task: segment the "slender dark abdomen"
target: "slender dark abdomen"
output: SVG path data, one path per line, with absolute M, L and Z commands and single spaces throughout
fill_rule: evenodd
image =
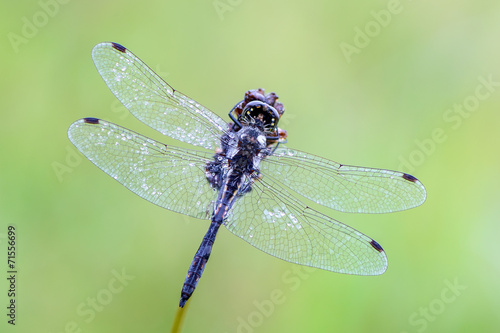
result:
M 199 280 L 200 279 L 210 255 L 220 223 L 212 221 L 210 225 L 209 229 L 205 235 L 199 248 L 193 259 L 193 260 L 189 269 L 182 289 L 180 302 L 178 306 L 183 307 L 194 291 Z
M 199 248 L 194 257 L 189 269 L 182 289 L 180 302 L 179 305 L 182 309 L 193 293 L 203 272 L 210 255 L 219 228 L 232 204 L 241 185 L 240 180 L 241 176 L 230 174 L 227 179 L 219 194 L 211 221 L 210 227 L 205 235 Z

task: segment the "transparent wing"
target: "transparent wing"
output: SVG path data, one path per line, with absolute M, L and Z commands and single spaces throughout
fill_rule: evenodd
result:
M 384 213 L 404 210 L 418 206 L 426 200 L 426 191 L 422 183 L 412 176 L 404 173 L 387 170 L 344 165 L 310 154 L 280 146 L 273 154 L 261 162 L 261 173 L 280 182 L 301 195 L 317 203 L 342 212 L 359 213 Z
M 113 93 L 134 116 L 149 126 L 165 135 L 178 140 L 212 150 L 219 146 L 220 137 L 227 128 L 227 122 L 195 101 L 175 90 L 150 69 L 147 65 L 126 48 L 116 43 L 99 43 L 93 48 L 92 57 L 97 69 L 109 88 Z
M 68 131 L 69 139 L 88 159 L 110 176 L 141 197 L 159 206 L 197 218 L 209 219 L 217 193 L 211 189 L 205 176 L 205 162 L 212 158 L 212 154 L 191 150 L 183 149 L 163 144 L 111 123 L 94 118 L 86 118 L 73 122 Z
M 378 275 L 384 273 L 387 267 L 387 258 L 381 246 L 372 239 L 354 229 L 316 211 L 308 207 L 295 198 L 276 182 L 264 176 L 261 180 L 254 183 L 251 190 L 238 199 L 224 224 L 228 230 L 257 248 L 278 258 L 294 263 L 346 274 L 367 275 Z

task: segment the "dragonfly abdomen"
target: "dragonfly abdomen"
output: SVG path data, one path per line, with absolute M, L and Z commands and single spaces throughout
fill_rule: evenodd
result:
M 194 257 L 187 274 L 182 290 L 179 306 L 184 308 L 184 306 L 193 293 L 204 270 L 206 264 L 210 256 L 215 239 L 220 226 L 226 217 L 227 213 L 232 206 L 237 193 L 241 186 L 241 182 L 243 178 L 241 174 L 236 172 L 229 174 L 222 187 L 215 205 L 209 229 L 205 235 L 199 248 Z
M 193 259 L 187 274 L 185 280 L 182 290 L 181 295 L 179 306 L 183 307 L 194 291 L 203 272 L 206 264 L 210 256 L 213 245 L 219 228 L 221 223 L 211 221 L 209 229 L 205 235 L 199 248 Z

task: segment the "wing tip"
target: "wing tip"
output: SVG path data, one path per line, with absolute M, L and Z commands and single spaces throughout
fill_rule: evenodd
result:
M 403 173 L 401 177 L 405 180 L 410 182 L 416 185 L 420 188 L 421 191 L 421 195 L 420 200 L 413 205 L 405 209 L 407 209 L 417 207 L 421 205 L 426 201 L 427 193 L 427 192 L 423 184 L 415 177 L 409 174 L 405 173 Z
M 92 50 L 92 58 L 96 57 L 98 53 L 102 52 L 106 52 L 106 50 L 113 49 L 120 52 L 121 53 L 126 53 L 127 49 L 127 48 L 120 44 L 115 42 L 102 42 L 95 45 Z
M 375 240 L 371 239 L 370 243 L 369 243 L 372 247 L 374 249 L 379 253 L 379 257 L 381 261 L 382 259 L 381 265 L 377 265 L 377 269 L 376 269 L 369 274 L 373 276 L 380 275 L 384 274 L 387 270 L 388 266 L 387 257 L 385 252 L 381 245 L 377 242 Z

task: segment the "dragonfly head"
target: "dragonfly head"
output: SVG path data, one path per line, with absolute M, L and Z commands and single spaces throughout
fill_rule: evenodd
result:
M 273 133 L 276 131 L 279 118 L 279 114 L 275 108 L 264 102 L 258 101 L 254 101 L 247 103 L 242 112 L 238 118 L 239 122 L 244 125 L 257 125 L 260 129 L 266 133 Z
M 238 131 L 243 126 L 255 126 L 260 128 L 265 134 L 269 144 L 273 143 L 277 141 L 281 141 L 286 134 L 283 136 L 284 131 L 278 128 L 278 123 L 280 118 L 284 112 L 284 108 L 283 104 L 277 101 L 278 97 L 274 92 L 272 92 L 266 95 L 263 89 L 256 89 L 254 90 L 250 90 L 245 93 L 245 99 L 237 104 L 231 111 L 229 115 L 236 125 L 235 130 Z M 234 112 L 237 118 L 233 117 L 232 112 Z

